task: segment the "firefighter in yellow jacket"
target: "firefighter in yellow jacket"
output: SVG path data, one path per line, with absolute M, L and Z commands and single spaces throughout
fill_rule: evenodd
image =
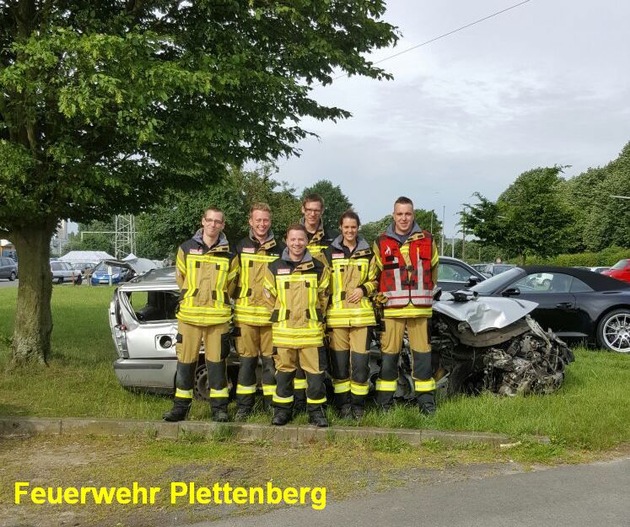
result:
M 331 272 L 330 287 L 330 299 L 326 317 L 327 327 L 330 331 L 329 355 L 334 391 L 334 404 L 341 417 L 360 419 L 364 416 L 365 400 L 368 394 L 369 360 L 368 350 L 369 336 L 369 327 L 376 325 L 374 309 L 370 297 L 377 287 L 375 258 L 372 248 L 358 233 L 360 222 L 359 216 L 353 211 L 348 210 L 340 218 L 340 227 L 341 233 L 324 252 Z
M 385 329 L 381 337 L 382 364 L 376 386 L 378 406 L 385 410 L 391 407 L 397 386 L 399 357 L 402 347 L 404 332 L 406 327 L 412 354 L 412 374 L 417 402 L 421 412 L 431 416 L 435 411 L 435 394 L 436 384 L 433 377 L 428 329 L 428 321 L 432 314 L 433 289 L 436 283 L 439 258 L 436 246 L 429 232 L 420 229 L 415 221 L 413 201 L 406 197 L 400 197 L 395 201 L 392 225 L 373 243 L 377 267 L 379 271 L 378 295 L 383 301 L 383 316 Z
M 223 232 L 224 224 L 224 213 L 217 208 L 208 208 L 202 217 L 202 228 L 194 236 L 179 247 L 176 262 L 176 279 L 181 291 L 177 315 L 178 331 L 176 348 L 177 358 L 176 386 L 173 408 L 162 416 L 167 421 L 180 421 L 185 419 L 192 403 L 195 372 L 197 365 L 200 347 L 203 341 L 207 369 L 211 412 L 212 419 L 219 422 L 228 421 L 227 407 L 229 394 L 226 371 L 226 359 L 229 353 L 229 321 L 231 317 L 230 292 L 236 274 L 230 270 L 233 252 Z
M 308 239 L 307 248 L 312 257 L 325 263 L 324 250 L 328 247 L 338 234 L 334 231 L 329 231 L 324 227 L 323 216 L 325 206 L 323 197 L 316 193 L 310 193 L 303 196 L 301 211 L 303 216 L 299 222 L 305 227 Z M 294 392 L 295 401 L 295 413 L 302 412 L 306 409 L 306 396 L 305 392 L 307 383 L 305 374 L 301 367 L 298 367 L 294 381 L 295 393 Z
M 262 363 L 262 385 L 265 407 L 271 407 L 272 396 L 275 391 L 275 369 L 273 356 L 272 331 L 270 318 L 273 308 L 273 303 L 263 292 L 263 284 L 268 265 L 280 257 L 284 248 L 284 243 L 276 240 L 271 229 L 271 208 L 265 203 L 255 203 L 250 210 L 249 220 L 250 230 L 248 235 L 238 242 L 235 249 L 237 256 L 233 261 L 238 273 L 237 285 L 234 298 L 235 342 L 240 364 L 236 392 L 237 406 L 236 421 L 243 421 L 252 413 L 257 385 L 256 370 L 260 356 Z
M 294 379 L 297 367 L 301 366 L 306 373 L 307 387 L 306 391 L 309 422 L 320 427 L 328 426 L 323 406 L 327 400 L 324 382 L 326 359 L 323 343 L 324 329 L 324 315 L 328 299 L 329 269 L 311 256 L 306 247 L 308 240 L 305 228 L 298 223 L 288 227 L 286 241 L 287 247 L 279 259 L 269 264 L 264 284 L 265 290 L 275 304 L 271 319 L 273 343 L 275 350 L 276 374 L 276 390 L 273 397 L 274 414 L 272 424 L 278 426 L 286 425 L 292 418 L 294 402 Z

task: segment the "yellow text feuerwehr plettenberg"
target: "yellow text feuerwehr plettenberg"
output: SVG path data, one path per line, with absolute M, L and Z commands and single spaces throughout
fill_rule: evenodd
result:
M 184 503 L 201 505 L 220 504 L 234 505 L 263 504 L 310 505 L 313 510 L 323 510 L 326 506 L 326 487 L 275 487 L 271 481 L 261 486 L 246 487 L 238 486 L 233 487 L 230 483 L 215 483 L 211 486 L 198 485 L 194 482 L 172 481 L 167 490 L 167 497 L 163 496 L 161 487 L 143 486 L 134 481 L 130 486 L 108 487 L 83 486 L 79 487 L 59 487 L 31 486 L 30 482 L 19 481 L 14 484 L 14 503 L 18 505 L 29 503 L 39 505 L 55 504 L 78 505 L 92 504 L 103 505 L 150 505 L 158 503 L 180 504 Z

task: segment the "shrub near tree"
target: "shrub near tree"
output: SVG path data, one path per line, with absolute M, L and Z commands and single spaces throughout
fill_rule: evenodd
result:
M 382 20 L 385 10 L 384 0 L 350 0 L 331 2 L 230 2 L 211 0 L 205 2 L 120 0 L 85 2 L 16 0 L 0 3 L 0 166 L 0 236 L 13 240 L 20 258 L 20 282 L 12 349 L 13 363 L 44 362 L 50 351 L 52 286 L 48 266 L 50 238 L 62 218 L 84 223 L 119 213 L 139 213 L 158 200 L 169 189 L 196 189 L 221 175 L 228 164 L 240 166 L 246 160 L 271 160 L 296 153 L 295 143 L 311 134 L 298 124 L 305 115 L 321 120 L 349 117 L 348 111 L 319 104 L 310 96 L 313 85 L 329 84 L 339 72 L 381 79 L 389 76 L 367 58 L 372 50 L 389 46 L 398 39 L 394 28 Z

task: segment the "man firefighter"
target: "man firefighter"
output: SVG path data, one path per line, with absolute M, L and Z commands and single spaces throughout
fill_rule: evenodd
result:
M 337 233 L 328 231 L 324 228 L 323 218 L 324 208 L 324 199 L 318 194 L 312 193 L 304 196 L 301 209 L 302 215 L 300 222 L 306 229 L 308 241 L 307 248 L 312 257 L 326 264 L 323 252 L 337 236 Z M 295 413 L 303 412 L 306 408 L 306 379 L 305 374 L 301 367 L 298 367 L 294 381 L 295 389 Z
M 310 423 L 320 427 L 328 427 L 323 405 L 327 402 L 324 382 L 326 357 L 323 345 L 324 327 L 323 321 L 328 297 L 329 269 L 318 260 L 313 258 L 307 249 L 308 238 L 306 230 L 302 224 L 294 224 L 288 228 L 286 239 L 287 247 L 279 259 L 269 264 L 264 284 L 265 290 L 275 304 L 271 319 L 273 344 L 275 348 L 276 380 L 276 390 L 273 396 L 274 414 L 272 420 L 272 425 L 281 426 L 287 424 L 292 418 L 294 406 L 294 378 L 299 365 L 305 373 L 307 382 L 306 403 Z
M 206 210 L 201 219 L 202 227 L 194 236 L 179 247 L 176 260 L 176 279 L 181 291 L 177 314 L 178 330 L 176 349 L 177 358 L 176 385 L 173 408 L 162 416 L 167 421 L 181 421 L 185 419 L 191 406 L 193 395 L 193 386 L 201 343 L 203 342 L 208 378 L 211 416 L 214 421 L 223 422 L 228 421 L 227 407 L 229 394 L 226 371 L 226 359 L 230 351 L 229 338 L 229 321 L 231 317 L 230 294 L 236 273 L 230 269 L 234 254 L 223 232 L 224 224 L 224 215 L 222 211 L 211 207 Z
M 398 364 L 405 329 L 407 330 L 412 356 L 412 374 L 417 402 L 421 412 L 428 415 L 435 413 L 435 381 L 433 377 L 428 329 L 428 321 L 432 314 L 433 289 L 436 283 L 439 257 L 436 246 L 429 232 L 420 228 L 415 221 L 413 203 L 408 197 L 399 197 L 394 204 L 393 222 L 374 244 L 378 274 L 378 298 L 382 299 L 384 328 L 381 338 L 381 368 L 376 386 L 378 406 L 385 411 L 391 408 L 398 378 Z
M 271 208 L 265 203 L 256 203 L 250 208 L 249 221 L 250 230 L 248 236 L 239 241 L 235 248 L 237 256 L 234 260 L 238 273 L 237 287 L 234 296 L 235 345 L 239 356 L 240 365 L 236 390 L 237 406 L 236 421 L 243 421 L 253 412 L 257 384 L 256 369 L 260 357 L 262 361 L 262 382 L 264 406 L 270 408 L 273 394 L 275 390 L 275 369 L 273 356 L 272 333 L 270 318 L 274 303 L 263 292 L 263 283 L 269 263 L 279 258 L 283 251 L 285 244 L 276 240 L 271 229 Z
M 377 288 L 375 259 L 372 248 L 358 233 L 360 222 L 359 217 L 354 211 L 348 210 L 341 216 L 339 225 L 341 233 L 324 252 L 331 272 L 330 287 L 330 299 L 326 319 L 330 334 L 329 355 L 334 392 L 334 404 L 341 418 L 353 417 L 360 420 L 364 414 L 365 402 L 369 389 L 368 381 L 369 373 L 369 356 L 367 352 L 369 340 L 369 327 L 376 325 L 374 309 L 369 297 Z

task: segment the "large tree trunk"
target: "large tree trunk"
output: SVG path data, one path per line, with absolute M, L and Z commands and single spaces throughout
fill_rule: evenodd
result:
M 13 230 L 11 234 L 19 259 L 19 280 L 18 295 L 12 347 L 12 365 L 21 365 L 29 363 L 46 364 L 51 348 L 51 335 L 53 326 L 51 310 L 52 280 L 49 260 L 50 256 L 50 240 L 56 226 L 43 225 L 38 228 L 31 226 Z

